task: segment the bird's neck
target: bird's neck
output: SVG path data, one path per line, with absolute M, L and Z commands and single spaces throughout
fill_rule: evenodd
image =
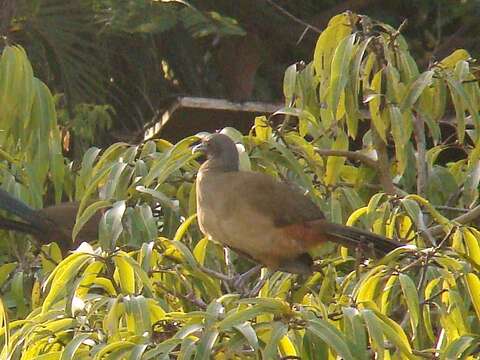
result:
M 202 165 L 201 170 L 202 171 L 228 172 L 234 172 L 239 171 L 239 165 L 238 154 L 236 153 L 231 157 L 224 156 L 220 157 L 214 157 L 210 158 Z

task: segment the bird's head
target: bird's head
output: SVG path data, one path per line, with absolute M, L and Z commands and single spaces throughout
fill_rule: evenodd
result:
M 202 165 L 202 169 L 213 169 L 224 172 L 239 171 L 239 155 L 235 143 L 226 135 L 219 133 L 214 133 L 203 138 L 201 143 L 193 148 L 193 152 L 201 152 L 205 154 L 208 160 Z

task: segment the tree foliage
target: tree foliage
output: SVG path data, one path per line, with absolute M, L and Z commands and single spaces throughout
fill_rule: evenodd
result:
M 381 6 L 380 0 L 358 1 L 318 0 L 285 0 L 280 3 L 272 0 L 245 0 L 238 4 L 226 1 L 206 0 L 173 1 L 73 0 L 62 1 L 54 0 L 3 0 L 4 5 L 0 20 L 0 29 L 8 44 L 20 44 L 26 49 L 34 66 L 36 75 L 49 86 L 52 92 L 65 94 L 67 108 L 71 117 L 77 104 L 110 104 L 115 108 L 114 127 L 117 131 L 138 129 L 150 121 L 177 95 L 188 95 L 232 98 L 236 100 L 279 100 L 281 96 L 279 85 L 285 66 L 301 59 L 311 59 L 311 49 L 320 31 L 334 14 L 347 9 L 365 13 L 395 26 L 409 19 L 403 31 L 421 68 L 445 56 L 457 47 L 467 47 L 477 54 L 476 42 L 477 22 L 480 7 L 477 1 L 390 0 L 389 6 Z
M 469 54 L 460 49 L 421 73 L 399 30 L 357 14 L 345 13 L 333 17 L 318 39 L 311 64 L 292 64 L 284 74 L 285 107 L 269 118 L 259 117 L 246 137 L 229 127 L 222 130 L 240 144 L 242 169 L 260 171 L 298 185 L 317 203 L 330 221 L 357 226 L 401 240 L 407 245 L 378 260 L 366 260 L 351 250 L 333 247 L 314 249 L 320 271 L 306 277 L 278 272 L 269 278 L 256 296 L 248 296 L 259 279 L 253 279 L 243 288 L 231 280 L 231 275 L 248 269 L 252 264 L 203 237 L 195 224 L 195 174 L 199 165 L 190 147 L 198 139 L 194 135 L 175 144 L 159 139 L 136 145 L 116 143 L 105 149 L 89 148 L 78 165 L 62 157 L 53 99 L 44 84 L 34 78 L 22 48 L 6 47 L 0 61 L 0 86 L 2 137 L 2 185 L 37 207 L 53 191 L 56 202 L 65 196 L 81 201 L 74 235 L 97 209 L 105 209 L 97 244 L 85 244 L 64 258 L 55 244 L 45 245 L 37 256 L 26 250 L 31 242 L 12 234 L 3 234 L 0 310 L 2 357 L 16 359 L 122 359 L 230 359 L 241 358 L 362 359 L 475 358 L 478 354 L 480 319 L 480 233 L 475 224 L 478 215 L 479 123 L 480 91 Z M 456 158 L 444 157 L 453 148 Z M 444 124 L 454 131 L 445 135 Z

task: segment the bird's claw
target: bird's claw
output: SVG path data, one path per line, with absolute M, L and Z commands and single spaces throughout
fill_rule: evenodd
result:
M 220 280 L 224 282 L 228 288 L 232 287 L 231 288 L 239 292 L 242 297 L 252 297 L 257 296 L 259 292 L 265 283 L 268 277 L 264 277 L 259 280 L 251 290 L 247 286 L 247 282 L 250 278 L 261 270 L 262 266 L 261 265 L 257 265 L 242 274 L 237 274 L 233 276 L 230 276 L 205 267 L 201 267 L 201 270 L 207 274 Z

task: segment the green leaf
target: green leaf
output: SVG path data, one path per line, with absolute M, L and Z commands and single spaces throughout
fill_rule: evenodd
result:
M 55 269 L 50 275 L 46 283 L 51 283 L 50 290 L 47 295 L 42 306 L 42 313 L 46 313 L 58 299 L 58 298 L 63 297 L 64 293 L 67 288 L 67 284 L 73 280 L 86 263 L 92 259 L 92 255 L 78 252 L 71 255 L 64 259 Z
M 10 275 L 12 272 L 12 271 L 16 269 L 18 265 L 17 263 L 7 263 L 0 266 L 0 287 L 2 287 L 7 279 Z
M 399 274 L 399 279 L 402 291 L 409 311 L 409 315 L 413 333 L 413 337 L 417 337 L 417 332 L 421 314 L 420 311 L 420 305 L 418 293 L 414 283 L 412 279 L 408 275 L 404 274 Z
M 343 334 L 336 328 L 325 320 L 319 319 L 314 320 L 310 319 L 307 323 L 306 330 L 309 331 L 321 339 L 334 351 L 341 357 L 345 360 L 351 360 L 355 359 L 351 351 Z
M 194 360 L 210 360 L 213 352 L 213 347 L 220 333 L 215 327 L 211 327 L 213 328 L 205 329 L 197 345 L 197 352 Z
M 412 354 L 412 350 L 410 344 L 406 335 L 401 326 L 391 319 L 385 315 L 375 310 L 373 310 L 375 314 L 379 319 L 379 324 L 383 331 L 386 338 L 392 342 L 408 359 L 416 360 L 416 357 Z
M 60 360 L 68 360 L 73 359 L 76 352 L 82 343 L 86 340 L 92 335 L 90 334 L 80 334 L 76 336 L 67 344 L 62 352 Z
M 421 74 L 410 86 L 405 96 L 400 104 L 400 110 L 402 113 L 408 110 L 411 110 L 413 106 L 417 101 L 425 88 L 431 84 L 434 73 L 432 69 Z
M 451 342 L 445 350 L 440 357 L 441 360 L 449 360 L 466 359 L 468 355 L 472 353 L 474 349 L 478 347 L 479 340 L 478 336 L 470 335 L 463 335 Z
M 326 170 L 325 175 L 325 185 L 332 185 L 336 183 L 340 177 L 341 172 L 345 161 L 345 157 L 329 156 L 327 160 Z M 348 138 L 343 131 L 339 130 L 336 137 L 331 150 L 348 150 Z
M 356 355 L 357 359 L 367 360 L 371 357 L 367 349 L 368 347 L 367 339 L 366 328 L 365 324 L 358 310 L 354 308 L 350 307 L 345 307 L 343 311 L 345 317 L 344 326 L 344 332 L 347 338 L 350 339 L 351 347 Z
M 77 214 L 77 216 L 80 215 L 75 223 L 72 233 L 72 238 L 74 242 L 78 234 L 86 223 L 100 210 L 111 206 L 111 201 L 97 201 L 87 207 L 81 214 Z
M 274 321 L 271 327 L 270 337 L 263 351 L 263 358 L 268 359 L 273 359 L 277 358 L 279 353 L 278 349 L 280 340 L 285 336 L 288 330 L 288 325 L 278 321 Z
M 227 314 L 225 318 L 218 323 L 218 328 L 221 330 L 225 330 L 243 324 L 247 321 L 252 319 L 264 313 L 270 309 L 263 306 L 258 305 L 239 310 L 233 311 Z
M 245 322 L 245 323 L 233 326 L 238 332 L 242 334 L 242 336 L 246 339 L 248 343 L 254 350 L 258 350 L 259 346 L 258 338 L 256 333 L 251 324 L 247 322 Z
M 395 144 L 395 149 L 396 157 L 398 161 L 399 165 L 398 173 L 402 175 L 407 165 L 407 154 L 405 150 L 405 144 L 409 141 L 412 127 L 410 119 L 412 117 L 407 114 L 402 116 L 400 111 L 397 106 L 392 105 L 388 105 L 387 109 L 390 121 L 392 133 Z
M 135 346 L 135 343 L 130 341 L 120 340 L 118 341 L 114 341 L 106 345 L 104 345 L 98 353 L 96 353 L 95 359 L 101 359 L 112 360 L 116 359 L 121 358 L 123 354 L 124 354 Z
M 139 336 L 143 336 L 146 333 L 150 332 L 152 328 L 151 314 L 147 299 L 143 295 L 135 296 L 130 296 L 123 297 L 123 302 L 125 306 L 126 320 L 128 332 L 129 331 Z
M 126 207 L 125 201 L 118 201 L 113 204 L 112 208 L 106 211 L 100 222 L 99 229 L 99 242 L 102 248 L 106 250 L 112 250 L 116 247 L 116 242 L 120 236 L 123 230 L 122 220 Z
M 190 146 L 198 140 L 194 135 L 181 140 L 159 158 L 154 163 L 151 167 L 149 172 L 146 176 L 142 178 L 142 185 L 148 188 L 155 181 L 157 185 L 164 183 L 172 174 L 193 160 L 199 155 L 195 154 L 192 154 Z
M 381 192 L 372 196 L 368 204 L 368 208 L 367 213 L 370 214 L 374 214 L 377 210 L 379 206 L 380 202 L 386 198 L 386 194 L 382 192 Z
M 156 359 L 161 359 L 165 359 L 160 357 L 159 356 L 159 355 L 166 354 L 170 354 L 173 350 L 175 348 L 182 343 L 181 339 L 172 338 L 162 342 L 146 352 L 144 354 L 142 358 L 143 360 Z M 169 357 L 164 358 L 169 360 Z
M 285 103 L 287 107 L 288 106 L 292 103 L 295 92 L 297 75 L 296 64 L 294 64 L 287 67 L 287 68 L 284 75 L 283 87 L 283 91 L 285 99 Z
M 368 103 L 371 117 L 373 124 L 381 139 L 387 144 L 386 134 L 386 130 L 388 127 L 385 117 L 382 117 L 383 110 L 382 106 L 383 102 L 382 86 L 382 82 L 383 70 L 379 70 L 374 76 L 370 86 L 373 93 L 373 97 L 371 99 Z
M 406 211 L 408 215 L 412 220 L 413 223 L 417 225 L 417 229 L 420 223 L 421 224 L 422 219 L 421 218 L 423 215 L 420 207 L 416 201 L 409 199 L 404 199 L 400 202 Z
M 174 211 L 174 212 L 178 212 L 179 210 L 172 199 L 163 193 L 157 190 L 152 189 L 144 187 L 145 186 L 136 186 L 135 189 L 140 192 L 143 193 L 151 195 L 154 198 L 159 201 L 160 204 Z
M 371 343 L 373 348 L 378 356 L 378 360 L 383 360 L 385 351 L 384 340 L 384 336 L 382 328 L 380 321 L 376 315 L 370 310 L 366 309 L 361 311 L 362 316 L 364 319 L 371 339 Z
M 357 35 L 353 34 L 348 36 L 341 41 L 336 49 L 332 60 L 330 80 L 327 102 L 329 107 L 334 114 L 338 114 L 338 107 L 342 90 L 343 92 L 348 79 L 348 72 L 353 53 L 353 46 L 356 36 Z

